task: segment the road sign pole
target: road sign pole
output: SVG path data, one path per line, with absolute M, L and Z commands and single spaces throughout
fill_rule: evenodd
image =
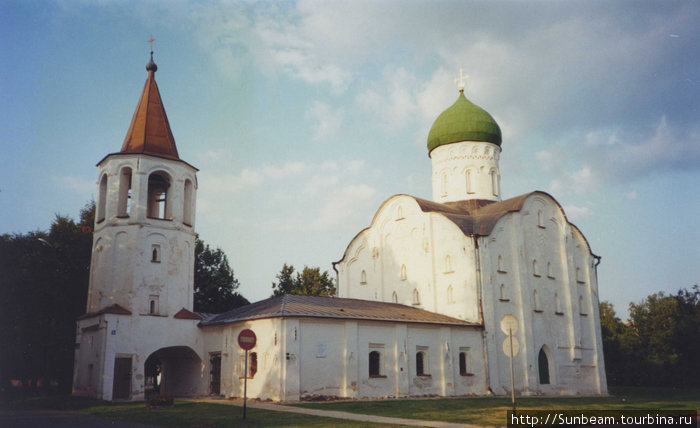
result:
M 244 393 L 243 414 L 243 419 L 246 419 L 247 401 L 247 391 L 248 359 L 248 351 L 246 348 L 245 353 L 245 360 L 244 381 Z
M 510 367 L 511 389 L 511 393 L 513 413 L 515 413 L 516 409 L 515 401 L 514 382 L 514 375 L 513 360 L 514 356 L 513 347 L 513 340 L 512 329 L 509 328 L 510 351 Z

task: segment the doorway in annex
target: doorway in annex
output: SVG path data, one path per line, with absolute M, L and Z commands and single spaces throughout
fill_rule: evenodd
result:
M 168 394 L 182 397 L 198 395 L 202 393 L 204 377 L 202 360 L 192 349 L 186 346 L 163 347 L 150 354 L 146 360 L 144 369 L 145 379 L 145 392 L 147 397 L 154 394 Z

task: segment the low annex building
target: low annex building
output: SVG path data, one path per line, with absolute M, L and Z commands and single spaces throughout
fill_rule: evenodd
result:
M 73 392 L 107 400 L 140 400 L 155 392 L 184 396 L 211 395 L 242 397 L 244 379 L 248 379 L 248 397 L 292 402 L 315 396 L 334 396 L 346 398 L 510 394 L 510 362 L 502 347 L 511 335 L 519 352 L 513 357 L 515 390 L 520 394 L 578 395 L 607 393 L 598 308 L 597 266 L 601 259 L 593 253 L 582 232 L 568 220 L 560 204 L 549 194 L 537 191 L 502 201 L 500 183 L 501 130 L 489 113 L 467 100 L 462 86 L 456 102 L 438 117 L 428 135 L 428 152 L 432 165 L 433 201 L 406 195 L 393 195 L 380 206 L 367 228 L 359 232 L 350 242 L 341 259 L 333 264 L 338 280 L 338 297 L 278 296 L 220 314 L 193 313 L 194 250 L 197 168 L 180 159 L 155 79 L 156 66 L 151 56 L 147 81 L 121 150 L 99 161 L 98 197 L 87 309 L 77 324 Z M 259 339 L 246 360 L 235 339 L 244 328 L 255 331 Z

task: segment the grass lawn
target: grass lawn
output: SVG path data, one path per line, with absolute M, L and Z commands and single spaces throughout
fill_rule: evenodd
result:
M 242 407 L 212 403 L 176 402 L 171 409 L 148 409 L 145 403 L 110 403 L 86 398 L 66 396 L 54 396 L 17 401 L 10 404 L 9 409 L 26 410 L 48 409 L 68 411 L 96 416 L 112 420 L 122 420 L 158 426 L 195 428 L 236 427 L 352 427 L 373 425 L 359 422 L 248 408 L 247 419 L 242 420 Z M 466 397 L 452 398 L 322 402 L 294 404 L 295 406 L 416 419 L 433 420 L 494 426 L 503 426 L 511 403 L 509 397 Z M 700 389 L 686 390 L 655 388 L 611 388 L 611 395 L 607 397 L 533 397 L 515 399 L 519 410 L 624 410 L 628 409 L 665 410 L 700 409 Z
M 57 410 L 96 416 L 110 420 L 119 420 L 164 427 L 199 428 L 234 427 L 333 427 L 383 426 L 350 421 L 284 412 L 270 411 L 248 408 L 246 420 L 242 420 L 242 407 L 231 405 L 175 401 L 175 406 L 167 409 L 148 409 L 145 402 L 133 403 L 110 403 L 89 398 L 66 396 L 53 396 L 25 399 L 10 403 L 3 407 L 8 410 Z
M 466 397 L 461 398 L 361 401 L 351 401 L 304 403 L 294 405 L 304 407 L 416 419 L 447 421 L 480 425 L 501 426 L 505 425 L 507 411 L 511 409 L 511 397 Z M 684 390 L 660 388 L 610 388 L 610 397 L 544 397 L 516 398 L 517 409 L 564 410 L 626 410 L 633 409 L 696 410 L 700 408 L 700 390 Z

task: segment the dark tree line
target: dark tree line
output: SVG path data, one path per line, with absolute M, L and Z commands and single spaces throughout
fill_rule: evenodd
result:
M 88 288 L 90 259 L 92 243 L 92 227 L 94 223 L 94 202 L 83 207 L 77 222 L 66 216 L 57 214 L 48 232 L 38 231 L 22 234 L 0 236 L 0 326 L 0 387 L 5 393 L 12 380 L 19 381 L 24 389 L 47 391 L 71 392 L 75 336 L 75 319 L 85 312 Z
M 630 318 L 628 322 L 623 322 L 616 316 L 613 306 L 607 302 L 600 302 L 600 313 L 603 345 L 608 385 L 649 386 L 676 386 L 681 387 L 700 386 L 700 288 L 696 285 L 689 290 L 681 288 L 676 295 L 667 295 L 662 292 L 650 295 L 640 303 L 630 303 L 629 310 Z
M 70 393 L 72 385 L 76 319 L 86 311 L 95 209 L 95 203 L 91 202 L 82 209 L 78 221 L 57 214 L 48 231 L 36 231 L 23 234 L 0 234 L 0 400 L 12 394 Z M 248 303 L 237 291 L 239 284 L 222 249 L 212 249 L 197 237 L 195 248 L 194 310 L 201 312 L 223 312 Z

